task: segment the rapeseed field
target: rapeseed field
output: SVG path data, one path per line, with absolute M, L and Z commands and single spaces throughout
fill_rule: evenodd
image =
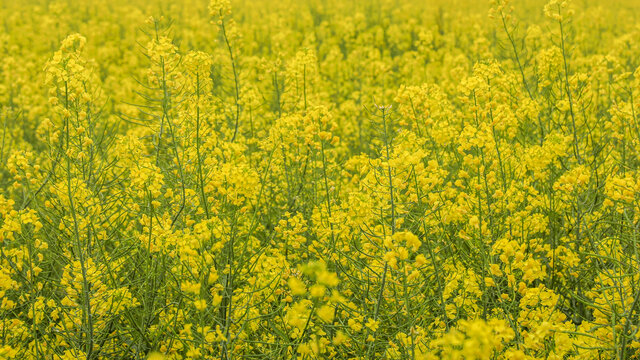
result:
M 50 360 L 153 359 L 565 359 L 624 360 L 640 356 L 640 1 L 628 0 L 147 0 L 0 0 L 0 359 Z

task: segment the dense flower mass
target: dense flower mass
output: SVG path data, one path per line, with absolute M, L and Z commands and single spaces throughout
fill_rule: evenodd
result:
M 640 357 L 640 5 L 636 0 L 486 0 L 356 0 L 106 0 L 0 0 L 0 347 L 0 359 L 50 360 L 151 359 L 631 359 Z

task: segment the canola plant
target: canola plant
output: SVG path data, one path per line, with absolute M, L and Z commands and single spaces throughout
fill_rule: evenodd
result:
M 19 0 L 0 0 L 0 359 L 227 359 L 631 359 L 640 356 L 640 2 L 632 0 L 491 0 L 279 0 Z

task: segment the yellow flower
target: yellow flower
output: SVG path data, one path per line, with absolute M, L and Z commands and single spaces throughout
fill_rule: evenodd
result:
M 379 326 L 379 322 L 371 318 L 369 318 L 366 323 L 365 326 L 374 332 L 377 331 L 377 330 Z
M 324 305 L 319 308 L 318 308 L 316 312 L 318 317 L 326 323 L 330 323 L 333 322 L 334 316 L 334 309 L 332 306 L 328 305 Z
M 315 284 L 311 286 L 310 291 L 311 296 L 314 297 L 319 298 L 324 296 L 326 291 L 326 287 L 322 285 L 319 284 Z
M 362 323 L 359 321 L 355 319 L 349 319 L 348 321 L 348 325 L 353 331 L 358 332 L 362 329 Z
M 288 280 L 288 285 L 291 290 L 292 295 L 301 295 L 305 294 L 307 290 L 306 287 L 302 281 L 294 277 L 290 277 Z
M 194 301 L 194 305 L 197 310 L 202 311 L 206 309 L 207 305 L 207 304 L 206 300 L 202 299 L 200 299 Z
M 162 360 L 166 358 L 164 355 L 158 352 L 152 352 L 148 354 L 147 359 L 148 360 Z

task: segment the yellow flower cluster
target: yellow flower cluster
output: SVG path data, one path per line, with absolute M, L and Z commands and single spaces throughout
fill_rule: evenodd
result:
M 550 1 L 244 0 L 34 0 L 2 2 L 0 42 L 0 360 L 207 359 L 421 359 L 640 359 L 640 85 L 640 5 L 636 0 Z

